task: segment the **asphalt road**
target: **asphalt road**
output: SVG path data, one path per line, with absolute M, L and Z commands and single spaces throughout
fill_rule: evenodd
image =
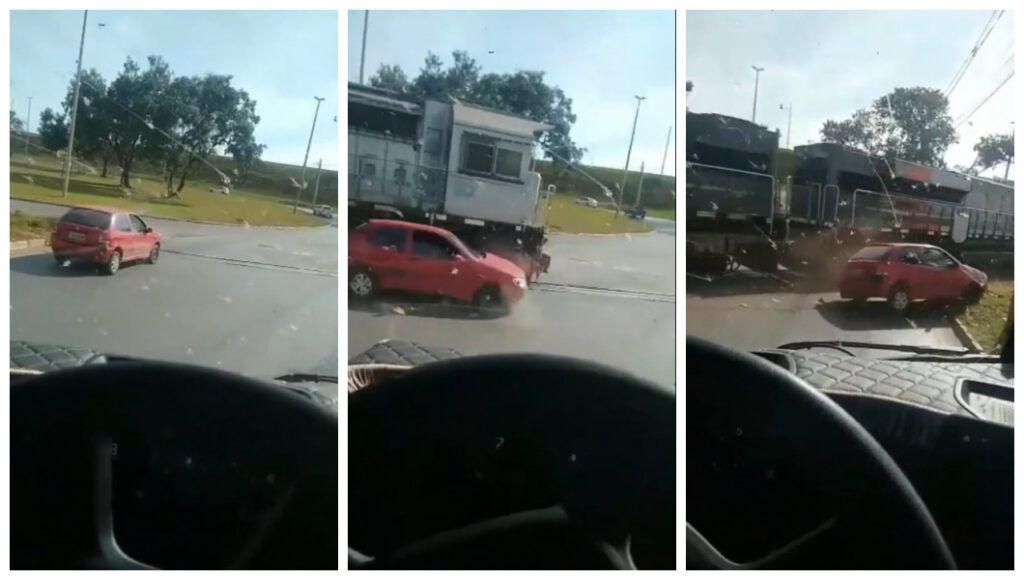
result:
M 59 267 L 48 253 L 11 254 L 11 337 L 23 340 L 89 348 L 124 355 L 154 358 L 217 367 L 263 379 L 290 372 L 309 372 L 337 375 L 339 370 L 337 317 L 338 307 L 338 226 L 291 230 L 285 229 L 207 225 L 150 218 L 149 222 L 164 238 L 160 261 L 155 265 L 141 264 L 127 265 L 114 277 L 98 276 L 90 267 Z M 62 208 L 12 200 L 12 209 L 35 214 L 62 214 Z M 331 384 L 322 391 L 337 398 L 337 388 Z
M 349 357 L 357 355 L 384 338 L 410 340 L 425 345 L 453 348 L 465 354 L 514 353 L 546 353 L 598 361 L 667 386 L 675 385 L 675 340 L 674 223 L 657 223 L 654 234 L 607 237 L 563 235 L 552 236 L 547 248 L 552 257 L 550 272 L 541 276 L 539 285 L 533 286 L 509 316 L 491 319 L 480 317 L 472 307 L 440 304 L 405 296 L 387 296 L 371 304 L 350 304 L 348 317 Z
M 870 302 L 860 308 L 840 299 L 838 293 L 829 288 L 805 284 L 798 280 L 792 287 L 780 278 L 740 270 L 710 282 L 687 277 L 686 292 L 686 332 L 724 345 L 746 350 L 775 347 L 788 342 L 815 340 L 840 340 L 921 346 L 962 348 L 942 310 L 917 307 L 905 316 L 895 313 L 883 302 Z

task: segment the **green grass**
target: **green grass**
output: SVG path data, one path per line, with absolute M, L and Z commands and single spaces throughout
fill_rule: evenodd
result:
M 56 218 L 36 216 L 25 214 L 19 211 L 10 212 L 10 242 L 43 238 L 47 238 L 51 230 L 56 222 Z
M 647 209 L 647 216 L 676 221 L 676 211 L 673 207 L 672 209 Z
M 69 187 L 69 193 L 66 199 L 61 196 L 63 182 L 61 169 L 55 160 L 37 157 L 35 164 L 11 159 L 10 194 L 11 198 L 67 205 L 105 205 L 128 209 L 144 216 L 253 225 L 294 226 L 314 226 L 323 224 L 324 220 L 302 212 L 293 215 L 290 204 L 281 196 L 267 195 L 244 190 L 235 190 L 228 196 L 211 193 L 207 189 L 216 184 L 197 182 L 185 185 L 181 198 L 166 198 L 161 194 L 164 189 L 159 179 L 147 174 L 133 176 L 132 190 L 127 193 L 113 174 L 106 178 L 95 175 L 73 175 Z
M 574 203 L 577 196 L 563 195 L 556 195 L 551 198 L 547 218 L 547 225 L 550 230 L 555 232 L 576 233 L 601 233 L 605 234 L 620 233 L 642 233 L 652 230 L 649 226 L 641 221 L 630 219 L 621 214 L 616 219 L 614 212 L 603 207 L 592 208 Z
M 1013 281 L 1005 282 L 991 282 L 986 292 L 977 305 L 968 307 L 965 313 L 958 318 L 974 339 L 986 352 L 1000 346 L 1000 338 L 1007 321 L 1008 317 L 1012 315 L 1011 308 L 1013 297 Z

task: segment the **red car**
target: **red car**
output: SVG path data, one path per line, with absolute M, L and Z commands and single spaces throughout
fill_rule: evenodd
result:
M 422 294 L 441 295 L 487 308 L 507 307 L 517 302 L 524 296 L 527 287 L 525 271 L 509 261 L 490 253 L 473 251 L 454 234 L 442 228 L 393 220 L 373 219 L 349 233 L 349 292 L 355 298 L 367 298 L 379 290 L 396 290 Z
M 987 275 L 979 270 L 962 263 L 940 247 L 924 244 L 894 243 L 867 245 L 850 258 L 840 278 L 839 289 L 841 298 L 862 301 L 875 297 L 886 298 L 894 309 L 903 312 L 912 301 L 921 300 L 931 303 L 948 304 L 960 303 L 969 304 L 975 303 L 987 289 Z
M 62 265 L 68 262 L 81 262 L 95 264 L 101 272 L 110 275 L 116 274 L 123 263 L 141 260 L 155 263 L 159 256 L 161 237 L 137 215 L 118 208 L 88 207 L 74 207 L 61 217 L 52 233 L 50 246 L 57 262 Z

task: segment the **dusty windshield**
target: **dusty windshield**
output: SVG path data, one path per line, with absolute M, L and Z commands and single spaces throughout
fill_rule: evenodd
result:
M 337 130 L 338 99 L 337 12 L 234 12 L 16 11 L 11 13 L 10 143 L 11 297 L 11 340 L 65 348 L 53 356 L 73 357 L 92 352 L 193 363 L 267 379 L 287 373 L 337 374 L 338 230 L 335 218 L 339 196 Z
M 465 355 L 496 353 L 545 353 L 598 361 L 667 386 L 674 384 L 675 289 L 675 15 L 671 12 L 354 12 L 348 12 L 348 357 L 355 358 L 383 340 L 411 343 L 426 351 L 450 349 Z M 466 259 L 455 250 L 464 243 L 477 259 Z M 587 31 L 566 42 L 565 30 Z
M 774 347 L 792 341 L 837 340 L 948 348 L 998 348 L 1008 317 L 1012 316 L 1014 193 L 1013 13 L 1008 11 L 946 12 L 691 12 L 687 12 L 686 61 L 686 333 L 745 350 Z M 921 258 L 896 260 L 901 253 L 877 244 L 915 244 Z

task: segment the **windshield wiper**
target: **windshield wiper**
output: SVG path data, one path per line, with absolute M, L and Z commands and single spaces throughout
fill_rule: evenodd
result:
M 979 354 L 979 352 L 970 348 L 957 349 L 926 347 L 907 345 L 896 345 L 849 341 L 802 341 L 783 344 L 775 348 L 789 350 L 799 350 L 819 347 L 845 349 L 854 348 L 880 350 L 891 350 L 926 355 L 962 356 L 966 355 Z
M 319 383 L 324 382 L 338 384 L 339 380 L 337 376 L 329 375 L 324 375 L 309 373 L 290 373 L 273 378 L 276 381 L 295 383 L 306 382 Z

